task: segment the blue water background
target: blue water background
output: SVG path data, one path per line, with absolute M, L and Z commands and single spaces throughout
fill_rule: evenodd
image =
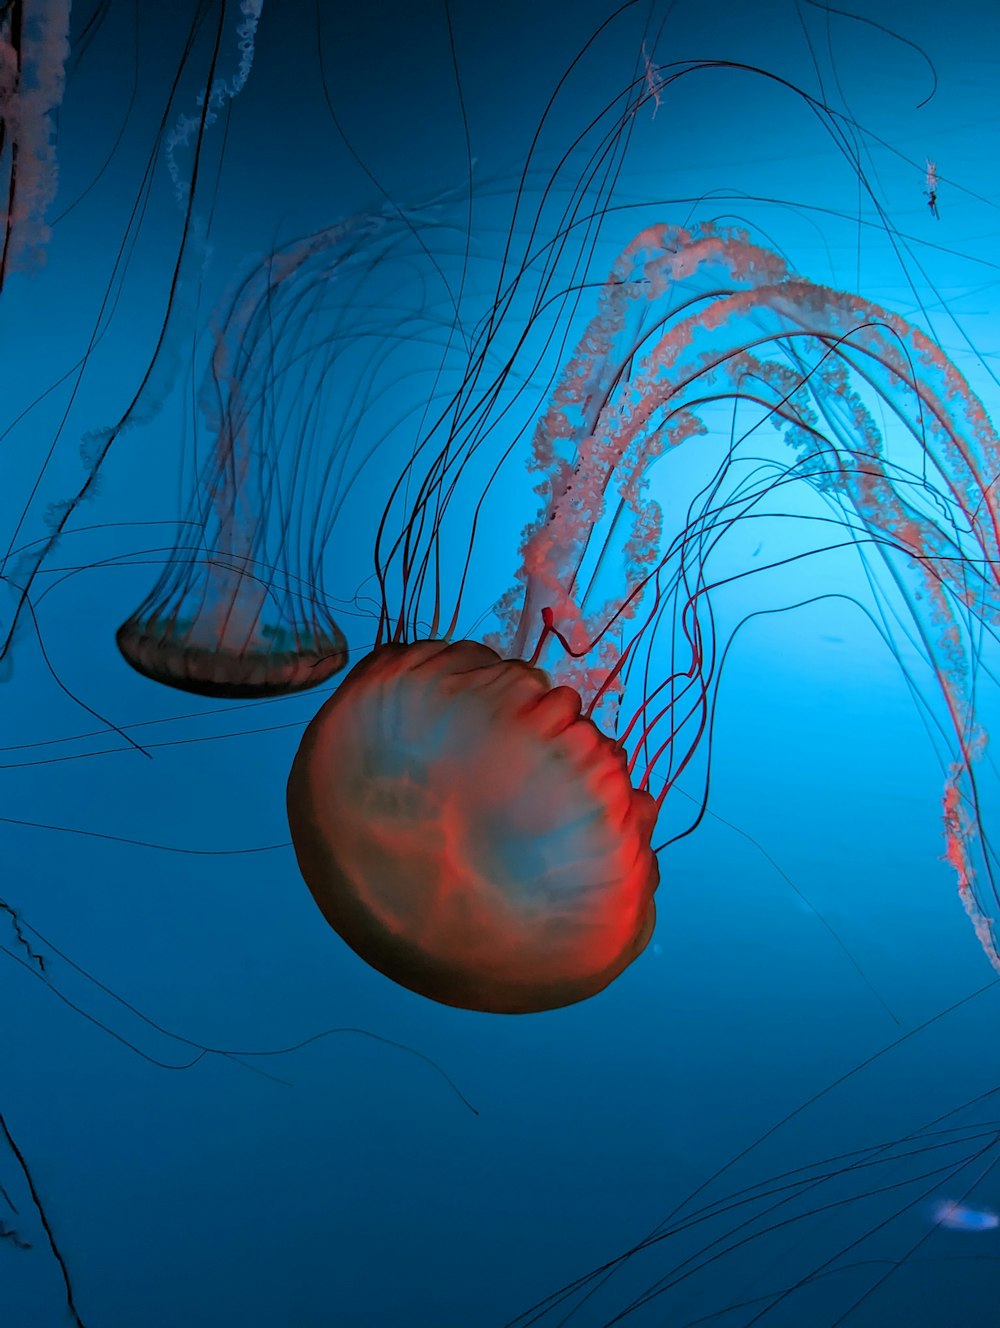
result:
M 113 1034 L 179 1067 L 198 1051 L 154 1032 L 40 942 L 51 979 L 77 1012 L 33 972 L 6 924 L 1 1109 L 35 1176 L 88 1328 L 497 1328 L 545 1295 L 637 1241 L 695 1186 L 806 1098 L 991 978 L 940 856 L 943 770 L 898 663 L 858 608 L 846 599 L 756 621 L 739 637 L 719 695 L 709 814 L 697 832 L 662 854 L 659 923 L 648 952 L 602 996 L 571 1009 L 522 1018 L 491 1017 L 432 1005 L 371 971 L 326 927 L 296 871 L 284 816 L 284 783 L 302 729 L 320 698 L 311 694 L 242 711 L 153 686 L 129 670 L 115 650 L 114 631 L 145 593 L 154 570 L 132 555 L 169 543 L 190 476 L 189 400 L 183 376 L 200 309 L 170 330 L 178 368 L 164 373 L 162 408 L 120 437 L 50 565 L 87 568 L 54 587 L 20 636 L 1 692 L 0 895 L 65 956 L 159 1024 L 199 1045 L 247 1052 L 284 1048 L 331 1028 L 366 1030 L 432 1058 L 477 1109 L 477 1116 L 425 1060 L 352 1030 L 246 1064 L 210 1054 L 187 1070 L 144 1061 Z M 646 221 L 718 216 L 757 226 L 806 275 L 920 318 L 919 304 L 994 414 L 999 395 L 995 83 L 1000 14 L 985 2 L 930 7 L 883 1 L 864 9 L 931 57 L 869 25 L 772 0 L 755 6 L 676 5 L 656 45 L 657 58 L 727 58 L 770 70 L 824 95 L 878 137 L 862 142 L 862 168 L 907 243 L 903 266 L 855 172 L 808 107 L 781 88 L 744 72 L 693 73 L 638 123 L 616 196 L 633 205 L 605 221 L 597 273 Z M 85 352 L 191 19 L 191 7 L 112 5 L 59 113 L 57 223 L 44 267 L 11 280 L 0 307 L 4 531 L 11 530 L 63 412 L 69 413 L 24 537 L 37 538 L 45 504 L 74 492 L 82 475 L 78 443 L 120 417 L 149 361 L 182 222 L 161 157 L 130 264 L 81 386 L 71 401 L 64 387 L 18 417 Z M 252 76 L 232 108 L 205 275 L 205 303 L 274 243 L 381 200 L 334 130 L 319 81 L 314 10 L 308 3 L 264 4 Z M 439 4 L 323 5 L 327 83 L 338 116 L 359 154 L 394 198 L 412 206 L 467 182 L 467 155 L 445 12 Z M 495 182 L 496 205 L 480 204 L 469 309 L 496 250 L 535 124 L 563 69 L 611 7 L 569 0 L 451 8 L 475 181 Z M 813 1160 L 901 1135 L 998 1082 L 996 990 L 975 999 L 805 1110 L 715 1186 L 716 1195 Z M 984 1328 L 997 1322 L 999 1233 L 939 1232 L 847 1321 Z M 750 1248 L 629 1321 L 642 1325 L 691 1323 L 786 1283 L 797 1241 L 815 1267 L 871 1224 L 873 1210 L 839 1212 Z M 0 1243 L 0 1323 L 4 1328 L 57 1328 L 68 1322 L 58 1271 L 12 1155 L 0 1152 L 0 1179 L 20 1210 L 0 1213 L 33 1247 Z M 542 169 L 632 73 L 644 15 L 614 20 L 556 104 Z M 513 580 L 520 530 L 536 511 L 521 451 L 486 510 L 468 621 Z M 360 481 L 334 532 L 325 568 L 330 595 L 348 602 L 370 571 L 372 533 L 384 498 L 384 471 Z M 723 606 L 733 613 L 810 594 L 813 584 L 869 600 L 854 555 L 805 562 Z M 763 1321 L 802 1328 L 834 1324 L 855 1298 L 835 1279 Z M 603 1324 L 674 1261 L 673 1248 L 649 1256 L 571 1323 Z M 896 1258 L 928 1228 L 916 1206 L 870 1257 Z M 192 114 L 207 59 L 208 27 L 177 105 Z M 922 168 L 926 156 L 940 169 L 940 222 L 928 215 Z M 680 478 L 664 466 L 652 484 L 668 512 Z M 129 730 L 153 758 L 138 754 L 79 704 Z M 372 632 L 363 618 L 342 619 L 356 657 Z M 747 533 L 733 557 L 788 536 Z M 969 1201 L 1000 1207 L 1000 1177 Z M 845 955 L 845 946 L 899 1022 L 894 1023 Z M 748 1324 L 754 1309 L 710 1321 Z

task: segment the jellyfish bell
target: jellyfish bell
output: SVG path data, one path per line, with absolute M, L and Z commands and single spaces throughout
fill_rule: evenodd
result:
M 354 667 L 307 728 L 288 780 L 288 817 L 300 871 L 328 922 L 365 961 L 405 987 L 445 1004 L 494 1013 L 526 1013 L 569 1005 L 600 992 L 642 952 L 653 931 L 659 868 L 650 844 L 656 813 L 653 798 L 630 784 L 624 752 L 581 712 L 581 697 L 570 687 L 551 686 L 543 671 L 472 641 L 382 644 Z
M 219 605 L 213 616 L 202 612 L 185 617 L 173 606 L 144 605 L 118 628 L 115 638 L 121 655 L 132 668 L 151 681 L 203 696 L 239 700 L 291 694 L 324 683 L 344 667 L 347 660 L 347 641 L 331 615 L 318 616 L 322 606 L 309 606 L 309 617 L 290 618 L 272 623 L 248 611 L 247 602 L 240 602 L 239 586 L 244 577 L 233 577 L 223 584 Z

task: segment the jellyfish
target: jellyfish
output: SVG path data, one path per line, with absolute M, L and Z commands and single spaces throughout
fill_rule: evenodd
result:
M 226 300 L 214 323 L 211 352 L 198 400 L 200 418 L 212 439 L 209 454 L 196 469 L 188 511 L 154 586 L 117 632 L 118 649 L 130 666 L 153 681 L 198 694 L 233 699 L 289 694 L 326 683 L 347 664 L 347 639 L 334 617 L 324 583 L 339 517 L 351 491 L 378 492 L 377 456 L 385 438 L 367 424 L 384 396 L 421 377 L 421 359 L 438 355 L 433 336 L 434 311 L 423 305 L 424 285 L 410 295 L 406 264 L 446 194 L 404 212 L 390 207 L 351 217 L 283 246 L 257 265 Z
M 1000 446 L 981 402 L 934 342 L 902 318 L 866 300 L 809 282 L 744 231 L 708 224 L 647 226 L 622 252 L 534 430 L 530 467 L 541 474 L 542 508 L 522 536 L 517 583 L 495 605 L 493 630 L 474 642 L 456 631 L 469 562 L 442 552 L 444 516 L 481 443 L 493 385 L 436 452 L 423 440 L 383 516 L 375 551 L 382 604 L 376 647 L 349 674 L 306 729 L 288 781 L 288 818 L 301 873 L 328 921 L 362 958 L 403 985 L 448 1004 L 492 1012 L 534 1012 L 577 1001 L 602 990 L 641 953 L 653 930 L 659 873 L 652 838 L 660 808 L 712 732 L 718 676 L 727 646 L 715 639 L 713 559 L 725 536 L 794 482 L 807 486 L 829 507 L 833 525 L 869 568 L 878 561 L 904 590 L 912 627 L 937 678 L 950 725 L 950 764 L 944 796 L 946 853 L 957 872 L 960 896 L 988 959 L 1000 971 L 994 936 L 995 896 L 980 833 L 973 766 L 985 742 L 972 706 L 977 628 L 995 623 L 998 526 L 992 487 Z M 720 403 L 757 412 L 750 435 L 767 419 L 781 429 L 790 458 L 763 482 L 737 482 L 738 439 L 673 539 L 663 536 L 664 512 L 647 492 L 653 462 L 705 435 Z M 393 543 L 386 536 L 402 488 L 415 492 Z M 629 679 L 641 685 L 630 716 L 618 714 Z M 895 417 L 888 442 L 875 422 L 877 401 Z M 445 571 L 458 586 L 450 617 L 443 608 Z M 659 665 L 656 642 L 669 634 L 670 662 Z M 419 631 L 419 612 L 430 601 L 429 632 Z
M 152 680 L 203 695 L 235 698 L 280 694 L 323 683 L 346 663 L 346 640 L 324 605 L 309 543 L 315 523 L 299 509 L 310 488 L 320 494 L 336 475 L 335 454 L 324 465 L 314 443 L 332 347 L 303 346 L 299 319 L 315 319 L 327 289 L 370 228 L 361 221 L 314 235 L 271 256 L 239 286 L 219 324 L 198 405 L 213 436 L 211 454 L 200 466 L 188 520 L 180 525 L 177 543 L 144 601 L 117 630 L 117 643 L 126 662 Z M 282 473 L 283 450 L 295 453 L 290 469 Z
M 288 811 L 299 866 L 327 920 L 368 962 L 404 985 L 445 1003 L 494 1012 L 524 1012 L 569 1004 L 600 991 L 641 952 L 653 931 L 658 868 L 649 844 L 655 815 L 652 797 L 631 787 L 623 753 L 582 711 L 581 696 L 570 687 L 552 687 L 543 671 L 472 641 L 383 643 L 356 667 L 308 727 L 288 779 Z
M 239 286 L 215 322 L 212 351 L 199 399 L 201 413 L 214 438 L 210 457 L 200 465 L 189 520 L 181 524 L 177 544 L 143 602 L 118 629 L 115 640 L 124 659 L 138 672 L 157 682 L 208 697 L 251 698 L 289 693 L 321 683 L 345 665 L 347 641 L 322 602 L 321 588 L 301 574 L 297 555 L 309 562 L 305 533 L 313 527 L 298 507 L 303 489 L 310 486 L 322 493 L 336 467 L 329 460 L 325 472 L 301 435 L 315 432 L 331 350 L 302 346 L 301 327 L 291 316 L 315 319 L 327 291 L 374 228 L 370 221 L 351 219 L 287 246 L 267 258 Z M 231 81 L 217 80 L 201 94 L 202 116 L 182 115 L 166 139 L 166 158 L 178 205 L 183 209 L 190 201 L 190 187 L 178 164 L 178 151 L 215 119 L 223 103 L 240 93 L 250 73 L 262 0 L 241 0 L 240 65 Z M 288 452 L 296 444 L 293 475 L 281 474 L 282 444 Z M 285 485 L 291 488 L 275 521 L 270 510 Z M 303 406 L 302 415 L 290 419 L 289 401 Z M 201 542 L 192 545 L 190 528 L 201 530 Z

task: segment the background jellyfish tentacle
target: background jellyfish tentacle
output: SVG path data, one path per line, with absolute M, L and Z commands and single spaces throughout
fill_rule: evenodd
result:
M 257 29 L 263 9 L 263 0 L 240 0 L 239 9 L 242 19 L 236 30 L 239 53 L 239 66 L 231 78 L 214 78 L 198 95 L 197 103 L 204 113 L 201 117 L 182 113 L 171 129 L 164 143 L 167 166 L 178 205 L 183 211 L 191 190 L 191 182 L 182 172 L 178 159 L 178 149 L 189 147 L 192 134 L 202 134 L 204 130 L 216 122 L 223 106 L 239 94 L 245 86 L 253 64 Z
M 49 989 L 69 1008 L 152 1065 L 165 1070 L 186 1070 L 194 1068 L 204 1059 L 215 1057 L 233 1062 L 251 1071 L 286 1085 L 289 1081 L 263 1069 L 259 1062 L 288 1057 L 302 1048 L 336 1037 L 354 1036 L 404 1052 L 429 1066 L 474 1116 L 478 1111 L 441 1066 L 418 1050 L 366 1029 L 351 1027 L 327 1028 L 300 1038 L 287 1046 L 271 1048 L 228 1048 L 208 1045 L 165 1027 L 119 995 L 78 964 L 46 936 L 42 935 L 4 901 L 0 899 L 0 910 L 11 922 L 17 944 L 16 950 L 2 944 L 0 949 L 34 977 L 46 983 Z M 78 995 L 71 996 L 58 985 L 51 969 L 54 956 L 57 968 L 61 966 L 110 999 L 119 1012 L 128 1012 L 148 1031 L 158 1034 L 169 1044 L 176 1044 L 192 1053 L 189 1060 L 181 1062 L 165 1060 L 148 1051 L 80 1004 Z
M 54 117 L 63 94 L 65 61 L 69 53 L 70 0 L 38 3 L 31 0 L 17 0 L 0 8 L 0 187 L 4 196 L 0 224 L 4 236 L 0 248 L 0 292 L 9 272 L 40 262 L 49 234 L 45 215 L 56 194 L 57 176 Z
M 963 1206 L 972 1194 L 988 1193 L 993 1173 L 1000 1164 L 1000 1122 L 996 1114 L 996 1084 L 927 1118 L 916 1119 L 905 1135 L 866 1141 L 863 1147 L 826 1155 L 715 1196 L 719 1181 L 745 1164 L 796 1121 L 842 1091 L 873 1065 L 890 1066 L 908 1042 L 930 1029 L 947 1027 L 998 988 L 995 978 L 892 1041 L 815 1092 L 725 1162 L 680 1201 L 642 1239 L 543 1298 L 507 1322 L 503 1328 L 522 1328 L 554 1322 L 581 1323 L 592 1310 L 605 1326 L 631 1320 L 650 1304 L 664 1314 L 666 1298 L 706 1272 L 717 1279 L 724 1263 L 747 1251 L 751 1259 L 737 1272 L 742 1285 L 739 1298 L 711 1313 L 684 1323 L 710 1322 L 743 1309 L 758 1311 L 742 1322 L 749 1328 L 791 1299 L 795 1322 L 811 1312 L 802 1303 L 810 1289 L 819 1284 L 824 1315 L 831 1310 L 822 1283 L 834 1275 L 847 1282 L 846 1310 L 836 1310 L 842 1323 L 907 1268 L 939 1229 L 992 1230 L 992 1213 Z M 764 1264 L 768 1237 L 781 1237 L 788 1227 L 809 1227 L 811 1221 L 822 1244 L 799 1235 L 794 1252 L 804 1267 L 800 1277 L 761 1293 L 760 1286 L 780 1264 L 780 1255 Z M 624 1272 L 645 1279 L 650 1254 L 673 1263 L 624 1304 L 606 1304 Z M 876 1257 L 865 1246 L 889 1227 L 902 1237 L 890 1257 Z M 826 1232 L 838 1216 L 859 1211 L 862 1230 Z M 931 1198 L 951 1189 L 960 1190 L 961 1201 Z
M 0 1134 L 10 1152 L 15 1158 L 27 1188 L 36 1214 L 43 1228 L 48 1247 L 57 1265 L 63 1286 L 67 1310 L 76 1328 L 86 1328 L 78 1311 L 68 1267 L 39 1195 L 32 1169 L 15 1139 L 2 1112 L 0 1112 Z M 18 1250 L 31 1250 L 31 1243 L 23 1239 L 15 1229 L 8 1228 L 6 1223 L 0 1223 L 0 1233 Z M 9 1208 L 15 1215 L 18 1211 L 6 1189 L 0 1188 L 0 1193 Z
M 1 898 L 0 913 L 11 923 L 15 945 L 0 944 L 0 950 L 45 987 L 62 1005 L 155 1068 L 171 1071 L 190 1070 L 211 1059 L 228 1061 L 275 1083 L 291 1088 L 294 1081 L 264 1066 L 331 1039 L 373 1043 L 425 1063 L 469 1113 L 476 1117 L 479 1111 L 439 1063 L 412 1046 L 362 1027 L 346 1026 L 327 1028 L 302 1036 L 285 1046 L 226 1047 L 209 1045 L 163 1025 L 85 969 Z M 43 1244 L 52 1254 L 63 1282 L 68 1309 L 74 1325 L 84 1328 L 84 1321 L 78 1309 L 71 1264 L 66 1257 L 44 1193 L 39 1188 L 32 1167 L 0 1111 L 0 1136 L 14 1157 L 26 1185 L 34 1217 L 18 1208 L 7 1189 L 0 1183 L 0 1195 L 18 1225 L 0 1224 L 0 1235 L 18 1250 L 32 1250 L 32 1243 L 21 1235 L 38 1221 L 44 1234 Z M 145 844 L 146 849 L 161 847 L 170 852 L 214 854 L 218 851 Z M 149 1049 L 149 1037 L 170 1048 L 158 1054 Z M 102 1015 L 94 1011 L 110 1003 L 111 1014 Z M 127 1033 L 129 1025 L 138 1025 L 139 1032 Z M 237 853 L 265 851 L 242 848 Z M 177 1050 L 189 1058 L 177 1060 Z M 76 831 L 93 837 L 94 831 Z

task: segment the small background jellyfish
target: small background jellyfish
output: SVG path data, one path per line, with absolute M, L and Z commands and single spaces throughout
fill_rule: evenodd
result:
M 472 547 L 456 638 L 489 635 L 541 501 L 528 468 L 534 435 L 619 254 L 648 226 L 743 228 L 810 282 L 863 297 L 934 336 L 994 416 L 997 341 L 989 130 L 998 16 L 986 6 L 901 14 L 881 3 L 860 22 L 813 6 L 674 6 L 667 15 L 599 4 L 420 7 L 262 6 L 247 82 L 174 154 L 192 209 L 179 208 L 164 142 L 181 115 L 195 115 L 214 57 L 227 84 L 240 70 L 239 5 L 138 6 L 76 4 L 58 129 L 59 181 L 42 268 L 9 273 L 2 296 L 3 454 L 0 523 L 16 563 L 87 474 L 79 444 L 128 417 L 105 454 L 93 499 L 77 507 L 33 577 L 0 707 L 5 1019 L 2 1117 L 29 1167 L 85 1324 L 328 1323 L 332 1309 L 351 1324 L 531 1322 L 529 1308 L 613 1260 L 613 1277 L 536 1320 L 580 1325 L 718 1322 L 799 1328 L 807 1321 L 992 1323 L 995 1235 L 935 1227 L 925 1206 L 939 1199 L 994 1212 L 997 985 L 957 901 L 940 821 L 954 729 L 904 595 L 874 557 L 870 582 L 844 515 L 807 484 L 778 486 L 789 444 L 765 419 L 735 455 L 728 496 L 763 495 L 715 552 L 688 544 L 692 578 L 707 559 L 717 641 L 734 641 L 721 665 L 711 745 L 672 780 L 664 806 L 657 930 L 641 957 L 596 1000 L 512 1021 L 422 1000 L 361 963 L 326 926 L 298 876 L 285 822 L 283 788 L 302 733 L 338 676 L 313 693 L 235 702 L 154 686 L 123 662 L 114 638 L 176 554 L 174 538 L 215 439 L 192 431 L 217 311 L 270 253 L 346 218 L 449 200 L 419 231 L 440 272 L 411 237 L 400 304 L 420 329 L 412 344 L 357 351 L 390 378 L 349 440 L 348 467 L 371 455 L 377 482 L 352 486 L 322 558 L 324 601 L 357 660 L 375 643 L 381 599 L 369 559 L 379 513 L 465 368 L 477 343 L 498 386 L 489 430 L 459 479 L 437 547 L 446 595 Z M 0 1161 L 0 1247 L 0 1320 L 48 1328 L 68 1322 L 65 1288 L 24 1174 L 8 1146 Z M 708 434 L 669 450 L 648 473 L 665 547 L 691 525 L 744 422 L 720 405 Z M 837 110 L 833 135 L 793 91 L 748 70 L 703 68 L 670 82 L 605 145 L 597 129 L 622 89 L 646 78 L 642 45 L 656 65 L 709 56 L 775 72 Z M 473 1116 L 426 1064 L 362 1037 L 312 1042 L 282 1060 L 250 1057 L 336 1025 L 372 1031 L 434 1059 L 480 1112 Z M 975 640 L 975 719 L 995 732 L 991 638 Z M 920 463 L 887 407 L 867 398 L 894 461 Z M 633 670 L 620 701 L 619 733 L 652 687 Z M 431 634 L 433 559 L 408 623 Z M 931 218 L 922 186 L 928 157 L 941 172 L 941 220 Z M 625 577 L 620 559 L 597 569 L 592 606 Z M 650 656 L 659 669 L 686 644 L 663 629 Z M 341 427 L 352 405 L 334 391 L 331 415 Z M 488 504 L 475 505 L 508 446 Z M 3 584 L 5 628 L 20 591 Z M 588 169 L 597 195 L 573 193 Z
M 160 574 L 141 604 L 118 629 L 116 641 L 125 659 L 139 672 L 156 681 L 202 695 L 235 699 L 278 695 L 320 685 L 345 666 L 347 645 L 324 596 L 325 568 L 342 506 L 353 486 L 378 487 L 378 442 L 372 433 L 366 454 L 355 455 L 352 445 L 389 392 L 398 393 L 398 347 L 425 334 L 425 317 L 418 305 L 407 322 L 405 292 L 408 272 L 392 253 L 416 232 L 416 220 L 375 215 L 350 218 L 278 249 L 240 281 L 214 322 L 193 428 L 193 498 Z M 416 355 L 406 365 L 409 390 L 417 391 Z

